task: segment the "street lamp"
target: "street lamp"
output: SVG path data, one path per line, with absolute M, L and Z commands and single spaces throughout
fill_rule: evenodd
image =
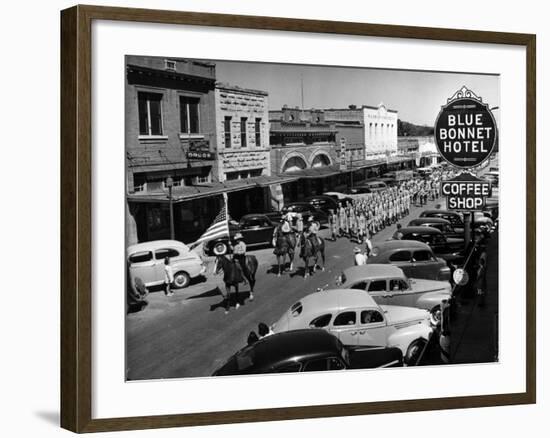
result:
M 168 189 L 169 206 L 170 224 L 170 236 L 171 240 L 175 240 L 174 220 L 173 211 L 173 203 L 172 190 L 174 183 L 174 182 L 171 176 L 169 176 L 166 180 L 165 184 Z

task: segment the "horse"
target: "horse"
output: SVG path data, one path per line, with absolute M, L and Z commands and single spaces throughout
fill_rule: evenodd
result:
M 214 267 L 214 274 L 219 274 L 223 269 L 223 281 L 225 285 L 226 293 L 226 312 L 228 311 L 230 298 L 230 289 L 232 285 L 235 289 L 236 310 L 240 307 L 239 294 L 239 283 L 244 282 L 246 279 L 250 285 L 251 290 L 249 295 L 250 301 L 254 300 L 254 288 L 256 281 L 255 277 L 258 267 L 258 259 L 253 255 L 245 255 L 245 265 L 247 269 L 243 270 L 237 261 L 234 261 L 229 259 L 223 255 L 218 255 L 216 259 Z
M 289 271 L 292 272 L 293 270 L 293 264 L 295 252 L 297 241 L 296 236 L 294 232 L 283 233 L 279 227 L 274 234 L 273 245 L 275 248 L 273 252 L 276 256 L 278 265 L 278 272 L 277 276 L 280 276 L 286 265 L 285 260 L 287 255 L 290 264 Z M 283 268 L 281 271 L 281 264 Z
M 301 245 L 300 257 L 304 260 L 305 266 L 305 271 L 304 280 L 310 275 L 309 261 L 310 257 L 315 259 L 313 266 L 313 271 L 314 273 L 318 265 L 319 255 L 321 256 L 323 264 L 321 268 L 323 272 L 325 269 L 325 244 L 324 239 L 316 235 L 315 237 L 319 243 L 317 245 L 313 245 L 309 236 L 302 235 L 300 243 Z

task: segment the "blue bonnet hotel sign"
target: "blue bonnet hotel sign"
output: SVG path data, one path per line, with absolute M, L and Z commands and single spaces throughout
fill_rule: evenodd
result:
M 483 103 L 481 99 L 475 93 L 464 86 L 455 93 L 441 109 L 435 123 L 435 140 L 437 148 L 444 159 L 452 165 L 461 168 L 470 168 L 479 165 L 489 157 L 495 147 L 497 135 L 497 128 L 495 119 L 487 104 Z

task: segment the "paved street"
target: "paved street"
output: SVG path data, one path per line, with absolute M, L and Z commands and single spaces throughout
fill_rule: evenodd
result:
M 258 257 L 259 265 L 254 302 L 246 299 L 245 304 L 238 309 L 231 308 L 228 315 L 224 315 L 223 298 L 210 280 L 194 284 L 185 289 L 175 290 L 174 297 L 167 297 L 160 291 L 151 293 L 148 298 L 149 306 L 143 311 L 127 315 L 127 376 L 130 380 L 202 376 L 208 376 L 228 358 L 245 344 L 249 331 L 256 330 L 259 322 L 273 323 L 295 302 L 304 296 L 328 284 L 333 285 L 336 275 L 353 264 L 353 247 L 357 245 L 344 237 L 334 242 L 326 241 L 326 270 L 304 280 L 302 261 L 295 257 L 295 273 L 277 277 L 274 271 L 276 260 L 271 247 L 250 252 Z M 420 207 L 412 206 L 410 215 L 400 221 L 404 226 L 422 211 L 444 201 L 439 200 Z M 395 230 L 395 224 L 374 236 L 373 242 L 389 239 Z M 323 229 L 320 234 L 326 239 L 329 230 Z M 247 298 L 249 288 L 247 284 L 242 289 Z M 213 259 L 209 262 L 208 271 L 212 270 Z

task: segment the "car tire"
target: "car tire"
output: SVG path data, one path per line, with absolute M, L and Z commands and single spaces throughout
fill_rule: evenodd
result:
M 215 256 L 225 255 L 228 251 L 228 247 L 227 243 L 222 241 L 223 242 L 216 242 L 213 246 L 212 251 Z
M 183 271 L 178 271 L 174 276 L 174 287 L 180 289 L 189 286 L 191 280 L 189 274 Z
M 441 306 L 437 305 L 430 310 L 430 321 L 433 326 L 439 327 L 441 324 Z
M 419 361 L 420 355 L 423 351 L 427 343 L 427 340 L 420 338 L 412 342 L 407 349 L 407 351 L 405 356 L 404 361 L 407 366 L 414 366 Z

